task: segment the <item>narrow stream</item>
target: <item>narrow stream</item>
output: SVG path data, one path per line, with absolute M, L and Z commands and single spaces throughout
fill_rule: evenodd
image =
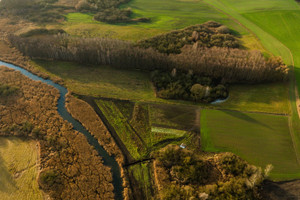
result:
M 83 127 L 81 123 L 76 120 L 70 115 L 65 106 L 65 96 L 68 92 L 66 88 L 47 79 L 47 80 L 35 75 L 24 69 L 15 65 L 7 63 L 0 61 L 0 66 L 5 66 L 20 72 L 24 75 L 33 80 L 42 82 L 52 86 L 59 90 L 60 94 L 60 98 L 58 100 L 58 111 L 62 118 L 66 120 L 72 124 L 74 128 L 74 130 L 76 130 L 80 132 L 85 135 L 90 145 L 92 145 L 96 150 L 102 158 L 104 162 L 104 165 L 111 167 L 111 170 L 113 178 L 113 182 L 115 198 L 116 200 L 120 200 L 124 198 L 123 197 L 122 193 L 123 193 L 122 181 L 120 173 L 120 169 L 118 164 L 113 156 L 109 156 L 109 155 L 92 135 Z

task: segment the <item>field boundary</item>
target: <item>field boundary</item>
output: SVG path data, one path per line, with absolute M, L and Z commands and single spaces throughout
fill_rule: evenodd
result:
M 289 130 L 290 134 L 292 140 L 293 146 L 296 156 L 298 165 L 300 166 L 300 156 L 297 150 L 296 140 L 294 131 L 292 123 L 291 117 L 288 117 L 288 124 L 290 131 Z

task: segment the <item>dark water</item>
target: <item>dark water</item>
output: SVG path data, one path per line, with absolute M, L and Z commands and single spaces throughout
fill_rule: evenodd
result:
M 120 174 L 120 169 L 118 164 L 114 158 L 115 157 L 109 156 L 109 155 L 92 135 L 76 120 L 70 115 L 65 106 L 65 96 L 68 92 L 66 88 L 47 79 L 47 80 L 35 75 L 24 69 L 15 65 L 7 63 L 0 61 L 0 66 L 5 66 L 13 69 L 20 72 L 31 79 L 36 81 L 40 81 L 47 84 L 52 86 L 58 89 L 60 93 L 60 97 L 58 100 L 58 111 L 62 118 L 66 120 L 72 124 L 75 130 L 79 131 L 80 132 L 85 135 L 90 145 L 92 145 L 96 150 L 102 158 L 104 162 L 104 165 L 111 167 L 111 169 L 113 177 L 113 182 L 115 197 L 118 200 L 123 199 L 122 192 L 123 194 L 122 180 Z

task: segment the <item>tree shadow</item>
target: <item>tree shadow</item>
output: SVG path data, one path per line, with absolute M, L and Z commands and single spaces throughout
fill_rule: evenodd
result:
M 0 153 L 0 191 L 4 193 L 13 193 L 18 189 L 16 185 L 16 183 L 13 177 L 11 172 L 10 172 L 8 167 L 1 155 Z M 8 144 L 6 138 L 2 137 L 0 137 L 0 147 L 6 147 Z
M 268 125 L 263 123 L 260 121 L 256 120 L 256 119 L 249 116 L 249 114 L 238 111 L 232 111 L 226 110 L 222 110 L 222 112 L 226 113 L 226 114 L 239 119 L 245 121 L 249 122 L 250 123 L 259 125 L 272 130 L 274 129 Z

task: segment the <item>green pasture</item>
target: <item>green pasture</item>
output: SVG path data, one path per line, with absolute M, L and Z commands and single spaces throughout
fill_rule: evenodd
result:
M 261 112 L 273 113 L 290 114 L 291 112 L 291 107 L 289 99 L 288 83 L 265 83 L 261 84 L 256 84 L 252 85 L 246 84 L 237 84 L 229 86 L 229 96 L 227 101 L 223 103 L 214 105 L 214 108 L 229 109 L 242 111 Z
M 99 97 L 106 97 L 122 99 L 134 99 L 138 100 L 143 99 L 155 99 L 154 91 L 150 81 L 149 75 L 140 71 L 115 69 L 108 66 L 92 66 L 80 64 L 65 62 L 37 61 L 36 60 L 33 64 L 37 69 L 47 73 L 53 78 L 57 78 L 58 77 L 63 79 L 66 85 L 69 90 L 78 94 L 85 95 L 89 95 Z
M 201 112 L 201 133 L 202 145 L 205 151 L 219 152 L 220 151 L 230 151 L 242 157 L 252 164 L 259 166 L 264 167 L 268 164 L 272 164 L 274 168 L 271 174 L 271 178 L 278 180 L 292 179 L 300 177 L 300 166 L 298 162 L 290 132 L 288 117 L 282 116 L 262 114 L 253 114 L 231 111 L 203 110 Z
M 37 163 L 38 157 L 38 150 L 36 145 L 37 143 L 33 141 L 24 141 L 18 138 L 12 137 L 0 137 L 0 200 L 40 200 L 44 199 L 42 192 L 39 188 L 37 181 L 38 171 L 38 167 Z
M 291 135 L 294 140 L 295 148 L 299 155 L 300 152 L 300 136 L 299 132 L 300 128 L 300 123 L 295 102 L 295 92 L 293 79 L 293 75 L 295 75 L 296 80 L 296 84 L 298 87 L 298 92 L 300 87 L 300 45 L 300 5 L 294 0 L 280 0 L 272 1 L 266 0 L 262 1 L 256 0 L 245 1 L 239 0 L 203 0 L 221 10 L 237 20 L 251 31 L 256 34 L 266 49 L 274 54 L 274 55 L 281 56 L 288 65 L 295 64 L 294 74 L 291 75 L 290 86 L 286 89 L 289 90 L 291 109 L 291 117 L 289 123 L 291 128 Z
M 151 21 L 146 23 L 135 23 L 109 24 L 100 22 L 93 20 L 93 15 L 89 13 L 70 13 L 66 15 L 66 21 L 62 23 L 59 27 L 65 29 L 70 35 L 89 37 L 108 37 L 134 41 L 151 37 L 158 34 L 192 25 L 199 24 L 211 20 L 217 21 L 226 25 L 243 35 L 249 35 L 248 31 L 230 18 L 205 2 L 196 0 L 191 1 L 181 0 L 162 0 L 164 1 L 156 0 L 151 1 L 143 0 L 132 0 L 127 4 L 123 4 L 121 8 L 131 8 L 134 14 L 133 14 L 132 18 L 141 17 L 147 17 L 151 19 Z M 247 46 L 248 39 L 252 42 L 259 44 L 251 34 L 244 42 Z M 50 28 L 56 25 L 48 25 Z
M 170 123 L 174 125 L 170 120 L 184 121 L 185 117 L 195 116 L 187 113 L 193 113 L 193 110 L 187 109 L 188 105 L 197 105 L 202 107 L 221 108 L 219 107 L 230 109 L 246 111 L 253 111 L 279 113 L 290 113 L 288 98 L 288 92 L 284 84 L 279 83 L 275 84 L 247 85 L 235 85 L 230 87 L 230 97 L 226 103 L 213 105 L 190 102 L 191 101 L 166 100 L 155 97 L 155 92 L 150 79 L 149 74 L 140 71 L 115 69 L 108 66 L 94 66 L 67 62 L 41 61 L 36 60 L 32 64 L 36 69 L 44 72 L 54 79 L 59 78 L 63 79 L 67 88 L 71 91 L 78 94 L 109 98 L 122 99 L 145 102 L 151 102 L 169 104 L 175 104 L 174 106 L 164 107 L 164 109 L 158 108 L 150 117 L 159 120 L 158 114 L 163 115 L 163 112 L 169 112 L 173 113 L 174 117 L 168 118 L 169 122 L 159 121 L 167 125 Z M 186 122 L 189 128 L 191 122 L 194 120 L 187 120 Z M 157 104 L 150 110 L 155 110 L 155 107 L 162 107 Z M 177 113 L 183 111 L 185 115 L 178 115 Z

